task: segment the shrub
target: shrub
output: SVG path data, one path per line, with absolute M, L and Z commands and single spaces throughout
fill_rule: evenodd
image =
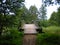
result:
M 56 33 L 60 34 L 60 27 L 56 26 L 51 26 L 47 27 L 44 27 L 43 30 L 45 33 L 55 33 L 58 34 Z
M 0 45 L 22 45 L 22 41 L 23 33 L 22 33 L 15 29 L 11 29 L 9 30 L 0 37 Z
M 37 37 L 37 45 L 60 45 L 60 35 L 48 33 L 43 33 L 45 34 L 38 34 Z

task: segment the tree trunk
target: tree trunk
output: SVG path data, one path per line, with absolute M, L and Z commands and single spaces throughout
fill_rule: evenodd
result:
M 0 37 L 2 32 L 3 28 L 3 25 L 0 25 Z

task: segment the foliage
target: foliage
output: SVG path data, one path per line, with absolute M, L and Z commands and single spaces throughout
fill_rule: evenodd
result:
M 42 4 L 41 8 L 39 10 L 39 15 L 38 16 L 40 17 L 38 17 L 40 24 L 40 25 L 45 26 L 47 22 L 46 10 L 46 9 L 45 5 Z
M 37 15 L 38 11 L 36 7 L 35 6 L 31 6 L 28 10 L 24 5 L 21 9 L 22 10 L 21 19 L 20 17 L 21 21 L 23 21 L 25 23 L 31 23 L 35 21 L 36 21 L 37 17 L 38 19 Z
M 59 4 L 60 6 L 60 0 L 42 0 L 43 3 L 47 6 L 47 5 L 51 5 L 55 4 L 55 5 Z
M 1 37 L 0 38 L 0 45 L 22 45 L 22 41 L 23 33 L 19 32 L 15 29 L 13 28 L 14 29 L 10 29 L 4 32 L 3 33 Z
M 55 12 L 53 12 L 50 18 L 50 20 L 49 20 L 51 25 L 58 25 L 56 18 L 57 20 L 57 13 Z
M 1 34 L 4 29 L 5 28 L 14 26 L 18 23 L 16 23 L 17 21 L 17 16 L 16 18 L 17 15 L 17 11 L 18 13 L 20 6 L 21 8 L 21 2 L 22 4 L 23 0 L 19 0 L 21 1 L 17 0 L 13 1 L 15 0 L 9 0 L 3 1 L 5 0 L 0 0 L 0 8 L 1 6 L 0 11 L 0 37 L 1 35 Z M 14 13 L 15 15 L 10 14 L 10 13 Z
M 26 23 L 27 22 L 28 22 L 30 18 L 30 15 L 29 10 L 24 6 L 26 5 L 24 5 L 21 10 L 22 10 L 21 18 L 20 18 L 22 22 Z
M 47 27 L 43 27 L 43 32 L 45 33 L 39 34 L 37 36 L 37 40 L 36 44 L 39 45 L 60 45 L 60 27 L 58 26 L 51 26 Z
M 46 14 L 46 10 L 47 12 L 45 5 L 42 4 L 41 8 L 39 10 L 39 16 L 41 20 L 46 20 L 47 19 Z
M 37 6 L 31 6 L 29 9 L 30 14 L 32 18 L 31 17 L 31 21 L 33 21 L 33 22 L 37 20 L 38 16 L 37 18 L 38 14 L 38 11 L 36 7 Z
M 57 12 L 53 12 L 50 18 L 50 23 L 53 25 L 60 26 L 60 7 L 59 7 Z
M 11 13 L 15 13 L 16 11 L 16 7 L 18 11 L 18 8 L 20 8 L 22 4 L 23 1 L 24 3 L 24 0 L 0 0 L 0 8 L 1 6 L 0 10 L 0 14 L 4 13 L 2 14 L 6 15 L 4 14 L 9 14 L 11 11 Z
M 13 15 L 4 15 L 0 14 L 0 36 L 2 32 L 2 29 L 3 31 L 5 26 L 7 29 L 7 27 L 11 27 L 15 25 L 15 16 Z
M 42 34 L 38 34 L 37 37 L 37 45 L 60 45 L 60 35 L 48 33 L 44 33 Z
M 47 33 L 51 33 L 60 34 L 60 27 L 58 26 L 48 26 L 50 27 L 45 27 L 43 28 L 43 32 Z

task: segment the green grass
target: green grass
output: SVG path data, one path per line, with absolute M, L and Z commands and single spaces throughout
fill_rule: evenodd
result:
M 60 27 L 56 26 L 51 26 L 47 27 L 43 27 L 43 32 L 48 33 L 53 33 L 60 34 Z
M 36 44 L 39 45 L 60 45 L 60 27 L 56 26 L 50 26 L 48 27 L 43 27 L 43 32 L 46 32 L 44 33 L 39 33 L 37 36 L 37 40 Z
M 60 45 L 60 35 L 49 33 L 41 33 L 43 34 L 38 34 L 37 36 L 37 40 L 36 44 L 39 45 Z

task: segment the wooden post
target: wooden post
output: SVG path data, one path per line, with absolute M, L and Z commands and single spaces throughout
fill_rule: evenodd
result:
M 36 28 L 35 24 L 25 24 L 23 27 L 24 31 L 23 44 L 24 45 L 36 45 L 36 34 L 37 34 L 36 30 L 37 26 Z

